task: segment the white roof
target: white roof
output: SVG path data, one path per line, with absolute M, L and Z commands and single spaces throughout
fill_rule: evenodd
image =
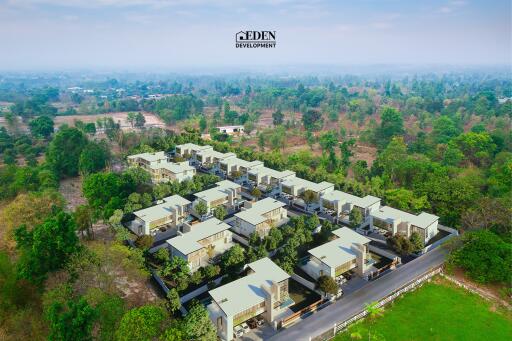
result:
M 235 214 L 235 216 L 253 225 L 256 225 L 263 222 L 267 219 L 262 215 L 264 214 L 278 208 L 286 206 L 283 202 L 277 200 L 272 198 L 266 198 L 256 202 L 252 204 L 252 207 Z
M 265 176 L 269 176 L 274 178 L 276 179 L 280 179 L 295 175 L 294 171 L 287 170 L 281 171 L 276 170 L 266 167 L 261 167 L 250 170 L 249 173 L 257 175 Z
M 340 265 L 344 264 L 356 258 L 357 254 L 353 247 L 359 244 L 365 244 L 370 242 L 370 239 L 363 236 L 346 227 L 343 227 L 332 232 L 339 238 L 307 251 L 312 255 L 330 267 L 335 268 Z
M 211 218 L 207 220 L 198 224 L 192 226 L 192 230 L 184 234 L 167 240 L 168 244 L 183 254 L 186 255 L 205 247 L 198 242 L 211 236 L 229 229 L 230 227 L 229 225 L 221 221 L 216 218 Z
M 173 210 L 178 207 L 190 204 L 190 201 L 178 195 L 174 195 L 164 198 L 164 203 L 163 203 L 143 209 L 133 212 L 133 214 L 145 222 L 149 222 L 163 218 L 172 214 Z
M 240 312 L 252 307 L 265 301 L 266 294 L 262 286 L 270 287 L 275 282 L 277 283 L 288 279 L 290 276 L 267 257 L 246 265 L 254 271 L 246 276 L 230 283 L 209 291 L 210 295 L 224 312 L 228 316 L 233 316 Z
M 224 180 L 216 183 L 217 187 L 212 188 L 201 192 L 195 193 L 194 196 L 208 202 L 225 197 L 227 194 L 226 189 L 237 189 L 242 187 L 235 183 L 228 180 Z
M 209 149 L 213 149 L 213 147 L 209 145 L 206 145 L 202 146 L 192 143 L 187 143 L 179 145 L 178 145 L 175 147 L 188 150 L 189 149 L 197 152 L 198 151 L 206 150 Z
M 263 162 L 258 160 L 252 161 L 247 161 L 237 157 L 233 158 L 230 158 L 221 162 L 223 163 L 232 165 L 235 164 L 240 167 L 249 168 L 251 168 L 257 166 L 262 166 L 263 164 Z
M 323 194 L 322 199 L 330 201 L 335 201 L 346 202 L 351 203 L 359 207 L 365 208 L 370 206 L 378 202 L 380 202 L 380 198 L 368 195 L 362 198 L 351 194 L 336 190 Z
M 132 155 L 128 156 L 129 159 L 141 158 L 149 162 L 154 162 L 162 159 L 167 160 L 167 158 L 164 151 L 158 151 L 160 152 L 149 153 L 149 152 Z
M 223 126 L 215 127 L 218 129 L 229 129 L 242 128 L 245 126 L 241 125 L 232 125 L 228 126 Z
M 296 177 L 284 180 L 282 184 L 286 186 L 291 187 L 303 188 L 304 190 L 308 190 L 308 189 L 318 193 L 330 187 L 334 187 L 334 184 L 327 182 L 323 181 L 319 183 L 315 183 L 301 178 Z
M 222 160 L 228 158 L 233 158 L 237 156 L 233 153 L 229 152 L 227 153 L 223 153 L 216 151 L 212 149 L 207 149 L 198 152 L 197 155 L 201 155 L 207 157 L 212 156 L 210 157 L 216 158 Z
M 423 212 L 418 215 L 416 215 L 403 211 L 387 206 L 382 206 L 379 210 L 375 210 L 371 215 L 381 220 L 390 222 L 390 223 L 394 220 L 398 220 L 410 223 L 420 228 L 426 228 L 439 219 L 439 217 L 429 213 Z

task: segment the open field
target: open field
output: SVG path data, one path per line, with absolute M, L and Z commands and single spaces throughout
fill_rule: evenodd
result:
M 373 325 L 367 319 L 350 327 L 347 331 L 337 336 L 334 341 L 351 340 L 360 336 L 364 339 L 368 339 L 368 328 L 371 328 L 372 340 L 377 336 L 382 336 L 378 339 L 400 340 L 510 340 L 512 336 L 512 314 L 480 297 L 454 285 L 440 278 L 436 278 L 433 282 L 426 284 L 414 292 L 405 295 L 394 303 L 386 308 L 382 316 L 375 319 Z
M 112 113 L 92 115 L 82 115 L 60 116 L 56 116 L 54 120 L 56 127 L 63 125 L 63 124 L 74 125 L 75 120 L 80 120 L 86 123 L 94 122 L 95 123 L 99 118 L 112 117 L 115 122 L 119 122 L 121 124 L 121 128 L 127 129 L 132 127 L 127 120 L 127 112 L 115 112 L 117 113 Z M 143 112 L 146 122 L 146 126 L 152 126 L 165 127 L 165 123 L 159 117 L 154 114 L 146 112 Z

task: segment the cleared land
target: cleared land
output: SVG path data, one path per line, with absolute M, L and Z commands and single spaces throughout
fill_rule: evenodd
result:
M 63 124 L 74 125 L 75 120 L 80 120 L 86 123 L 96 123 L 97 119 L 101 118 L 112 117 L 115 122 L 119 122 L 122 129 L 131 129 L 131 124 L 127 120 L 127 112 L 115 112 L 117 113 L 112 113 L 92 115 L 80 115 L 60 116 L 56 116 L 54 120 L 55 126 L 59 126 Z M 143 112 L 146 121 L 145 126 L 152 126 L 165 127 L 163 120 L 154 114 L 146 112 Z
M 386 309 L 381 317 L 377 317 L 372 324 L 368 319 L 350 327 L 348 331 L 338 335 L 334 340 L 339 341 L 356 339 L 360 337 L 364 340 L 368 340 L 368 328 L 371 328 L 372 339 L 379 336 L 387 340 L 508 340 L 512 339 L 512 315 L 509 311 L 505 311 L 480 297 L 437 277 L 434 282 L 428 283 L 415 291 L 402 297 Z

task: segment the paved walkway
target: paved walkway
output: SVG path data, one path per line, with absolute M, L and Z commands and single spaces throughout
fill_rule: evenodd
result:
M 345 297 L 333 304 L 321 310 L 288 328 L 283 329 L 274 336 L 268 339 L 273 341 L 288 340 L 309 340 L 310 337 L 314 337 L 333 327 L 335 323 L 345 320 L 358 313 L 364 309 L 365 304 L 382 299 L 397 289 L 408 283 L 429 270 L 444 263 L 446 252 L 441 246 L 416 259 L 400 267 L 394 271 L 374 281 L 369 283 L 360 289 Z

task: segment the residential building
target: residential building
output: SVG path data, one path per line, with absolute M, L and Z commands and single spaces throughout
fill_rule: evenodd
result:
M 167 157 L 163 151 L 158 152 L 137 154 L 129 156 L 127 158 L 129 166 L 134 167 L 140 167 L 147 171 L 150 175 L 153 183 L 159 183 L 173 181 L 177 181 L 181 182 L 185 180 L 191 180 L 196 173 L 196 170 L 186 162 L 174 163 L 168 161 Z
M 368 254 L 368 249 L 369 239 L 346 227 L 343 227 L 332 232 L 337 238 L 322 245 L 314 248 L 308 251 L 309 258 L 302 268 L 307 274 L 316 279 L 324 275 L 335 278 L 353 269 L 359 276 L 363 276 L 367 269 L 367 265 L 370 258 Z
M 190 232 L 183 233 L 167 241 L 172 256 L 180 257 L 188 262 L 191 272 L 193 272 L 200 268 L 210 264 L 213 258 L 223 253 L 234 245 L 232 241 L 232 233 L 229 229 L 229 225 L 215 218 L 211 218 L 193 226 L 188 225 L 186 229 Z
M 249 184 L 253 187 L 257 187 L 261 191 L 266 194 L 270 196 L 275 194 L 279 191 L 279 187 L 280 183 L 287 179 L 295 177 L 295 172 L 287 170 L 283 171 L 278 171 L 264 166 L 252 169 L 248 171 L 248 180 Z
M 285 208 L 286 204 L 273 198 L 266 198 L 256 202 L 245 202 L 244 206 L 241 212 L 235 214 L 235 218 L 233 222 L 233 229 L 234 231 L 247 237 L 256 232 L 262 237 L 267 235 L 271 228 L 280 226 L 288 222 L 287 211 Z
M 326 193 L 334 190 L 334 184 L 325 181 L 318 183 L 313 182 L 296 177 L 286 179 L 280 183 L 280 195 L 285 198 L 290 205 L 295 205 L 301 207 L 309 212 L 319 209 L 320 205 L 320 197 Z M 310 202 L 306 202 L 302 197 L 304 192 L 309 191 L 314 192 L 314 199 Z
M 202 170 L 207 171 L 212 174 L 216 174 L 220 173 L 219 163 L 225 160 L 235 158 L 237 156 L 233 153 L 224 153 L 218 152 L 212 149 L 206 149 L 197 152 L 195 157 L 197 164 Z
M 422 240 L 426 243 L 438 233 L 438 221 L 439 217 L 425 212 L 416 215 L 387 206 L 383 206 L 378 210 L 371 211 L 371 225 L 372 229 L 376 229 L 385 230 L 393 235 L 399 233 L 407 237 L 410 237 L 412 233 L 417 232 L 420 236 Z
M 185 159 L 189 160 L 191 164 L 195 166 L 197 165 L 196 154 L 201 151 L 209 150 L 213 150 L 213 147 L 208 145 L 202 146 L 192 143 L 185 143 L 187 144 L 177 145 L 175 149 L 175 154 Z
M 230 135 L 239 135 L 244 133 L 244 126 L 242 125 L 233 125 L 231 126 L 224 126 L 216 127 L 216 128 L 220 133 L 224 133 Z
M 212 210 L 221 205 L 223 205 L 228 211 L 239 207 L 242 202 L 241 197 L 241 186 L 235 183 L 228 180 L 224 180 L 216 183 L 216 187 L 194 194 L 196 198 L 193 204 L 194 208 L 199 202 L 203 202 L 207 208 L 207 214 L 211 213 Z
M 140 236 L 143 235 L 155 235 L 159 232 L 164 232 L 169 229 L 173 228 L 178 229 L 189 217 L 191 209 L 191 202 L 178 195 L 174 195 L 162 199 L 163 202 L 154 206 L 133 212 L 135 218 L 128 226 L 134 233 Z
M 248 172 L 254 169 L 259 168 L 264 166 L 263 162 L 257 160 L 253 161 L 248 161 L 234 157 L 236 158 L 231 158 L 224 160 L 220 162 L 220 169 L 223 175 L 229 178 L 233 178 L 233 172 L 240 172 L 240 177 L 233 179 L 242 182 L 247 181 Z
M 349 223 L 349 215 L 352 210 L 356 209 L 360 211 L 363 218 L 363 222 L 361 225 L 369 224 L 370 220 L 370 212 L 380 209 L 380 198 L 368 195 L 362 198 L 338 190 L 334 190 L 323 194 L 321 197 L 321 211 L 327 215 L 334 222 L 341 221 L 345 223 Z
M 247 275 L 230 283 L 209 291 L 212 301 L 207 307 L 212 321 L 217 328 L 219 338 L 224 341 L 229 341 L 233 339 L 233 328 L 251 318 L 260 314 L 270 325 L 275 326 L 278 316 L 289 303 L 288 286 L 288 279 L 291 277 L 268 258 L 264 258 L 246 265 Z

